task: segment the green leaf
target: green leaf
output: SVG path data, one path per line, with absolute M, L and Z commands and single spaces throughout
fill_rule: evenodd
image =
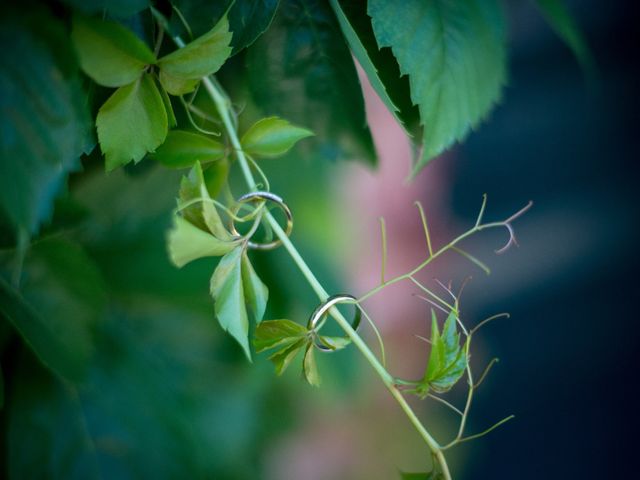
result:
M 268 288 L 261 280 L 255 271 L 245 250 L 242 255 L 242 279 L 245 298 L 245 301 L 249 310 L 252 314 L 256 324 L 260 323 L 264 316 L 268 299 Z
M 300 140 L 309 136 L 313 136 L 313 132 L 306 129 L 292 125 L 287 121 L 277 117 L 270 117 L 261 119 L 251 126 L 241 138 L 241 143 L 244 151 L 252 155 L 273 157 L 281 155 L 285 153 L 289 150 Z
M 169 231 L 167 240 L 170 259 L 176 266 L 180 268 L 190 262 L 197 259 L 210 256 L 221 256 L 231 251 L 238 245 L 239 241 L 232 242 L 221 240 L 195 226 L 185 219 L 178 215 L 174 216 L 174 223 L 173 228 Z
M 72 29 L 71 36 L 82 70 L 98 84 L 109 87 L 120 87 L 131 83 L 140 77 L 147 65 L 155 64 L 156 58 L 148 46 L 132 32 L 118 23 L 80 15 L 74 15 L 72 22 Z
M 194 225 L 203 230 L 211 233 L 220 240 L 229 241 L 234 239 L 225 227 L 211 199 L 203 171 L 199 162 L 196 163 L 187 177 L 183 177 L 180 188 L 178 205 L 181 209 L 182 215 Z M 192 202 L 194 200 L 198 200 L 195 204 L 182 208 L 185 205 Z
M 191 167 L 198 161 L 202 163 L 218 160 L 224 157 L 225 153 L 225 146 L 219 142 L 209 138 L 203 135 L 181 130 L 172 130 L 168 134 L 163 144 L 152 154 L 152 158 L 169 168 L 184 168 Z
M 318 136 L 305 143 L 306 152 L 319 152 L 323 158 L 334 160 L 340 158 L 355 158 L 375 164 L 375 152 L 370 132 L 366 124 L 363 96 L 352 57 L 342 35 L 338 24 L 328 2 L 320 0 L 283 0 L 271 26 L 247 51 L 246 67 L 250 90 L 256 103 L 262 110 L 307 127 Z
M 190 38 L 199 36 L 206 33 L 228 13 L 237 0 L 170 0 L 174 7 L 179 10 L 180 15 L 172 14 L 170 21 L 170 31 L 183 32 Z M 185 19 L 190 28 L 189 31 L 185 31 L 184 23 L 179 16 Z M 233 30 L 235 36 L 235 31 Z
M 33 13 L 22 12 L 19 16 L 4 12 L 0 21 L 0 40 L 5 47 L 0 50 L 0 108 L 2 112 L 2 127 L 0 131 L 0 216 L 4 216 L 15 229 L 34 234 L 41 224 L 51 217 L 54 200 L 63 189 L 69 173 L 80 169 L 80 155 L 90 150 L 94 144 L 88 107 L 81 86 L 80 75 L 67 34 L 62 24 L 56 18 L 39 14 L 39 8 Z
M 543 14 L 547 21 L 559 36 L 573 52 L 578 61 L 587 73 L 592 73 L 594 66 L 593 58 L 584 36 L 580 28 L 563 0 L 536 0 L 536 4 Z
M 284 345 L 290 345 L 299 341 L 307 336 L 308 330 L 303 326 L 290 320 L 283 319 L 281 320 L 267 320 L 260 323 L 256 329 L 253 342 L 255 348 L 258 353 Z
M 331 5 L 340 25 L 343 34 L 352 52 L 367 75 L 371 85 L 387 108 L 396 118 L 401 125 L 403 123 L 397 115 L 399 110 L 390 97 L 386 87 L 379 75 L 378 69 L 373 60 L 365 45 L 344 11 L 338 0 L 330 0 Z M 365 2 L 355 2 L 363 6 Z
M 211 278 L 210 291 L 215 303 L 215 311 L 218 321 L 224 330 L 237 340 L 243 349 L 248 359 L 251 360 L 251 353 L 248 340 L 249 325 L 245 302 L 241 270 L 243 247 L 239 246 L 222 257 Z
M 70 5 L 78 10 L 88 14 L 99 14 L 104 15 L 105 13 L 121 17 L 128 17 L 148 7 L 150 0 L 63 0 L 63 3 Z
M 331 4 L 338 19 L 340 26 L 353 54 L 361 65 L 371 85 L 385 105 L 410 137 L 418 137 L 421 131 L 419 127 L 419 113 L 417 107 L 413 105 L 410 96 L 410 88 L 408 76 L 401 76 L 399 65 L 390 48 L 379 49 L 367 11 L 367 3 L 357 0 L 331 0 Z
M 167 93 L 160 84 L 158 90 L 160 92 L 167 116 L 168 120 L 168 127 L 173 128 L 177 125 L 177 121 L 169 95 Z
M 306 348 L 303 361 L 303 371 L 304 377 L 309 384 L 313 386 L 320 386 L 321 380 L 319 374 L 315 357 L 315 348 L 312 343 L 309 343 Z
M 160 80 L 165 89 L 172 95 L 181 95 L 192 91 L 199 80 L 204 77 L 215 73 L 224 63 L 231 53 L 230 41 L 232 35 L 229 31 L 228 19 L 224 17 L 209 32 L 183 47 L 161 58 L 158 62 L 160 70 Z
M 421 123 L 424 127 L 422 156 L 414 167 L 415 174 L 429 161 L 457 141 L 461 140 L 485 117 L 492 106 L 499 98 L 505 79 L 505 22 L 501 4 L 498 0 L 471 0 L 456 2 L 441 0 L 410 0 L 403 2 L 389 2 L 385 0 L 369 0 L 368 12 L 371 17 L 374 32 L 380 47 L 391 47 L 403 74 L 409 75 L 412 102 L 419 107 Z
M 145 74 L 140 79 L 129 85 L 120 88 L 103 104 L 98 113 L 96 123 L 100 145 L 102 150 L 106 157 L 106 170 L 110 171 L 131 161 L 137 162 L 143 158 L 147 152 L 154 151 L 165 139 L 168 129 L 168 123 L 167 114 L 161 96 L 153 79 L 150 74 Z
M 92 332 L 103 312 L 106 300 L 104 283 L 99 271 L 93 262 L 80 247 L 67 241 L 50 239 L 34 244 L 27 257 L 23 269 L 23 283 L 18 291 L 0 275 L 0 311 L 15 328 L 40 361 L 54 372 L 69 380 L 78 381 L 82 379 L 93 350 Z
M 30 355 L 18 355 L 15 359 L 13 380 L 6 399 L 12 413 L 6 416 L 5 436 L 7 461 L 2 475 L 9 480 L 32 479 L 97 480 L 102 479 L 209 479 L 228 478 L 244 466 L 248 455 L 259 455 L 256 439 L 265 431 L 260 419 L 267 415 L 276 422 L 269 430 L 275 434 L 285 426 L 278 425 L 280 418 L 287 418 L 288 401 L 274 394 L 271 382 L 261 382 L 264 371 L 244 365 L 227 366 L 235 361 L 220 345 L 220 332 L 212 328 L 210 315 L 199 307 L 195 278 L 187 278 L 193 293 L 188 298 L 192 302 L 183 306 L 170 294 L 150 300 L 131 294 L 111 310 L 97 336 L 99 346 L 85 383 L 78 387 L 59 381 L 32 361 Z M 160 238 L 149 237 L 156 260 L 161 261 L 164 255 Z M 249 396 L 244 386 L 248 381 L 253 387 Z M 196 447 L 216 444 L 213 449 Z
M 212 198 L 217 197 L 227 183 L 230 165 L 228 159 L 224 158 L 219 161 L 213 162 L 207 165 L 203 172 L 204 179 L 207 190 Z
M 351 339 L 347 337 L 339 337 L 323 336 L 319 336 L 319 341 L 324 345 L 334 351 L 340 350 L 346 347 L 351 344 Z
M 229 12 L 229 16 L 230 30 L 233 34 L 231 42 L 234 54 L 251 45 L 261 34 L 265 32 L 271 23 L 276 12 L 280 0 L 236 0 Z
M 282 375 L 301 350 L 307 345 L 307 341 L 303 339 L 294 342 L 283 344 L 282 348 L 281 348 L 268 358 L 274 363 L 275 369 L 277 375 Z
M 445 322 L 442 333 L 439 332 L 435 312 L 432 313 L 431 351 L 423 382 L 435 391 L 441 393 L 448 391 L 454 386 L 464 373 L 468 361 L 467 354 L 467 344 L 461 347 L 460 343 L 459 334 L 457 330 L 457 321 L 456 314 L 452 311 L 448 316 Z

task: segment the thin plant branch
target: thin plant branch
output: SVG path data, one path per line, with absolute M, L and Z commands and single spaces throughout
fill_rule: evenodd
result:
M 475 225 L 476 228 L 480 226 L 482 222 L 484 213 L 486 207 L 487 201 L 487 193 L 483 194 L 483 197 L 480 210 L 476 220 Z
M 510 314 L 506 312 L 504 312 L 489 317 L 483 320 L 470 330 L 470 334 L 472 335 L 475 333 L 481 328 L 491 322 L 497 319 L 502 318 L 510 318 Z
M 408 278 L 425 293 L 426 293 L 446 307 L 450 310 L 456 310 L 456 308 L 447 302 L 439 296 L 419 282 L 415 277 L 412 276 Z
M 449 408 L 462 417 L 463 413 L 463 412 L 452 404 L 446 400 L 430 393 L 429 392 L 426 396 L 432 399 L 441 403 Z
M 385 276 L 387 260 L 387 245 L 386 226 L 385 221 L 383 217 L 379 217 L 380 226 L 381 232 L 382 255 L 381 276 L 381 284 L 385 284 Z
M 476 257 L 469 253 L 455 246 L 452 246 L 452 250 L 461 255 L 470 261 L 477 266 L 487 274 L 485 275 L 490 275 L 491 271 L 489 267 L 483 262 Z
M 478 389 L 481 384 L 483 383 L 489 372 L 494 365 L 499 362 L 499 358 L 493 358 L 485 368 L 480 378 L 475 384 L 473 387 L 474 389 Z
M 433 252 L 430 235 L 427 221 L 425 213 L 421 203 L 419 201 L 413 202 L 417 207 L 419 211 L 426 239 L 429 254 L 429 258 L 433 256 Z
M 479 433 L 465 437 L 457 439 L 455 443 L 442 447 L 442 450 L 446 450 L 452 446 L 469 441 L 482 437 L 509 421 L 516 417 L 514 415 L 510 415 L 504 418 L 485 430 Z
M 413 296 L 428 303 L 434 307 L 438 309 L 448 315 L 449 313 L 450 312 L 443 307 L 430 299 L 419 294 L 415 293 L 411 295 Z

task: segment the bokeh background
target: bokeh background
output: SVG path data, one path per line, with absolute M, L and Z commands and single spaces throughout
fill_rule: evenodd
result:
M 434 264 L 421 278 L 435 289 L 437 279 L 457 287 L 470 275 L 461 304 L 464 321 L 472 325 L 492 314 L 508 311 L 512 317 L 487 326 L 473 348 L 473 365 L 479 371 L 494 355 L 501 359 L 477 395 L 468 430 L 476 433 L 512 412 L 517 418 L 483 439 L 463 445 L 449 454 L 456 479 L 499 479 L 634 478 L 637 423 L 636 377 L 640 329 L 636 314 L 638 221 L 638 31 L 636 2 L 570 1 L 570 6 L 584 30 L 597 66 L 595 77 L 586 78 L 573 57 L 528 0 L 508 1 L 510 16 L 510 79 L 499 107 L 464 143 L 434 161 L 409 184 L 410 150 L 400 130 L 369 88 L 365 88 L 368 112 L 381 162 L 376 171 L 355 162 L 329 162 L 294 156 L 263 164 L 275 190 L 293 206 L 297 224 L 292 238 L 328 290 L 361 294 L 378 283 L 380 263 L 379 216 L 387 219 L 390 275 L 404 272 L 425 256 L 425 245 L 415 200 L 424 204 L 436 245 L 444 243 L 473 224 L 484 193 L 488 194 L 487 219 L 503 219 L 533 199 L 535 207 L 515 224 L 520 246 L 498 257 L 492 252 L 506 240 L 505 232 L 485 233 L 468 241 L 465 246 L 492 266 L 491 277 L 453 254 Z M 311 388 L 302 381 L 296 364 L 280 378 L 263 354 L 249 366 L 239 348 L 216 324 L 207 290 L 214 262 L 202 259 L 178 271 L 168 263 L 165 240 L 179 175 L 155 167 L 149 162 L 104 176 L 102 159 L 95 155 L 85 160 L 83 173 L 72 176 L 69 192 L 56 207 L 55 226 L 32 249 L 25 269 L 25 297 L 45 303 L 63 319 L 67 291 L 85 288 L 58 277 L 58 268 L 92 281 L 94 312 L 76 304 L 61 328 L 73 329 L 70 318 L 94 322 L 94 350 L 85 383 L 71 386 L 46 371 L 2 321 L 0 331 L 6 402 L 0 413 L 0 478 L 210 478 L 218 480 L 388 480 L 400 471 L 424 471 L 430 459 L 420 439 L 369 368 L 352 349 L 319 358 L 323 388 Z M 414 296 L 412 285 L 398 285 L 372 298 L 365 306 L 385 336 L 390 369 L 399 376 L 416 377 L 424 367 L 429 349 L 415 334 L 428 336 L 429 306 Z M 271 291 L 267 318 L 288 318 L 304 323 L 317 300 L 288 256 L 280 250 L 254 256 L 254 264 Z M 455 433 L 456 417 L 439 404 L 415 400 L 416 411 L 443 441 Z M 460 405 L 465 391 L 456 388 L 448 398 Z M 375 348 L 375 338 L 365 325 L 362 332 Z M 242 105 L 250 119 L 252 105 Z

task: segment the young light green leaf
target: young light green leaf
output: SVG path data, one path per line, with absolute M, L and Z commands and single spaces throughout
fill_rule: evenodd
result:
M 152 154 L 152 158 L 170 168 L 184 168 L 191 167 L 198 161 L 202 163 L 218 160 L 224 157 L 225 153 L 225 149 L 224 145 L 217 141 L 200 134 L 190 132 L 181 130 L 172 130 L 168 134 L 163 144 Z
M 241 271 L 241 261 L 243 250 L 243 246 L 238 246 L 222 257 L 211 278 L 210 291 L 215 303 L 215 310 L 216 316 L 222 328 L 234 337 L 242 347 L 248 359 L 251 360 L 251 353 L 248 340 L 249 324 L 245 303 Z
M 256 324 L 260 323 L 264 315 L 268 298 L 268 289 L 258 276 L 251 263 L 245 250 L 242 255 L 242 279 L 245 297 L 245 301 L 249 310 L 252 314 Z
M 275 366 L 276 374 L 281 375 L 288 367 L 302 349 L 306 347 L 307 341 L 303 339 L 291 343 L 283 344 L 282 348 L 269 357 L 269 360 L 273 362 Z
M 120 87 L 131 83 L 140 77 L 147 65 L 155 64 L 156 58 L 150 49 L 135 34 L 118 23 L 80 15 L 74 15 L 72 22 L 72 29 L 71 36 L 83 71 L 98 84 L 109 87 Z
M 241 143 L 244 151 L 252 155 L 258 155 L 272 157 L 282 155 L 292 148 L 299 140 L 314 135 L 312 131 L 292 125 L 287 121 L 277 117 L 268 117 L 258 121 L 249 128 L 241 138 Z
M 165 139 L 168 129 L 168 123 L 167 114 L 161 96 L 153 79 L 150 74 L 146 74 L 132 84 L 120 88 L 103 104 L 98 113 L 96 120 L 99 142 L 102 150 L 106 157 L 106 170 L 110 171 L 133 160 L 137 162 L 144 157 L 146 153 L 155 150 Z
M 427 162 L 457 141 L 462 140 L 472 128 L 478 124 L 499 98 L 505 78 L 505 22 L 501 3 L 497 0 L 472 0 L 460 2 L 451 2 L 440 0 L 408 0 L 404 2 L 391 2 L 384 0 L 369 0 L 368 12 L 372 19 L 373 28 L 380 47 L 391 47 L 403 74 L 409 75 L 412 102 L 419 107 L 421 123 L 424 127 L 422 156 L 414 167 L 414 173 L 420 170 Z
M 460 343 L 459 334 L 457 330 L 457 318 L 453 311 L 449 314 L 445 322 L 442 333 L 439 332 L 436 316 L 432 310 L 431 352 L 423 381 L 427 386 L 437 392 L 442 393 L 451 389 L 463 374 L 468 362 L 467 353 L 467 344 L 461 347 Z
M 215 73 L 224 63 L 231 53 L 230 41 L 232 35 L 229 31 L 228 20 L 225 16 L 207 33 L 188 44 L 183 48 L 177 50 L 161 58 L 158 62 L 160 69 L 160 80 L 165 89 L 172 95 L 180 95 L 191 92 L 201 78 Z
M 219 256 L 224 255 L 234 249 L 239 243 L 239 241 L 223 241 L 195 226 L 183 217 L 176 215 L 174 218 L 173 228 L 169 231 L 167 240 L 170 260 L 179 268 L 194 260 L 205 257 L 212 256 Z
M 309 343 L 306 348 L 304 356 L 303 365 L 303 371 L 304 377 L 309 384 L 313 386 L 320 386 L 321 382 L 321 379 L 319 374 L 315 357 L 315 348 L 312 343 Z
M 182 178 L 179 194 L 178 205 L 182 214 L 182 216 L 198 228 L 222 241 L 229 242 L 238 240 L 231 235 L 224 225 L 215 205 L 209 194 L 203 171 L 199 161 L 196 161 L 188 176 Z
M 211 233 L 218 238 L 225 241 L 230 241 L 234 238 L 226 228 L 223 223 L 215 205 L 211 200 L 206 185 L 203 180 L 200 186 L 200 193 L 203 200 L 202 205 L 202 211 L 204 222 Z
M 340 350 L 346 347 L 351 344 L 351 340 L 347 337 L 337 337 L 323 336 L 319 336 L 319 341 L 324 345 L 334 351 Z
M 578 61 L 584 70 L 591 74 L 594 64 L 593 59 L 589 48 L 582 32 L 563 0 L 536 0 L 536 4 L 543 14 L 547 21 L 559 36 L 573 52 Z
M 253 342 L 255 348 L 258 353 L 270 349 L 295 343 L 307 336 L 308 331 L 304 326 L 290 320 L 282 319 L 280 320 L 267 320 L 260 323 L 256 329 Z

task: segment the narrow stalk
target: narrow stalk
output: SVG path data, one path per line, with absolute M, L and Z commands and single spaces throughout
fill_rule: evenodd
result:
M 340 312 L 334 307 L 330 312 L 340 326 L 374 369 L 430 449 L 437 461 L 445 480 L 452 480 L 446 460 L 440 446 L 427 430 L 415 414 L 410 406 L 395 385 L 393 376 L 386 370 L 366 344 Z M 203 84 L 214 102 L 226 129 L 240 166 L 242 173 L 249 188 L 255 189 L 256 185 L 247 160 L 242 148 L 229 113 L 229 106 L 225 98 L 210 78 L 203 78 Z M 283 245 L 322 302 L 330 296 L 317 279 L 276 220 L 269 212 L 265 210 L 265 217 L 272 228 L 276 236 L 281 240 Z

